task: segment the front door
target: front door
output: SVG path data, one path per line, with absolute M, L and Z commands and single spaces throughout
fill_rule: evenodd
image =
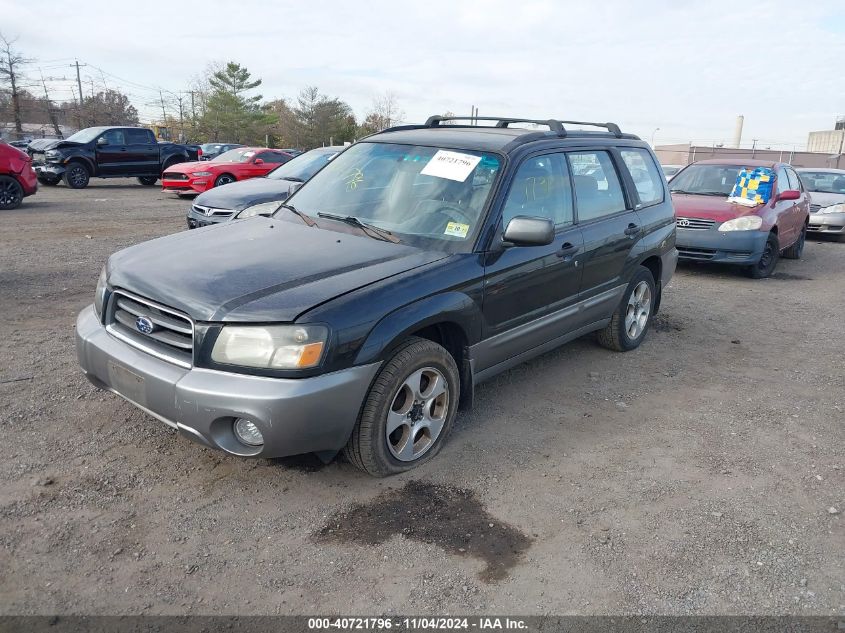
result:
M 126 144 L 124 132 L 122 129 L 111 129 L 103 133 L 96 141 L 96 157 L 99 174 L 104 176 L 115 175 L 120 175 L 126 173 L 128 169 L 129 156 Z
M 502 231 L 513 217 L 522 216 L 549 218 L 556 224 L 555 240 L 547 246 L 500 247 L 501 231 L 496 236 L 486 260 L 483 306 L 486 330 L 476 356 L 476 370 L 481 371 L 578 328 L 577 300 L 580 281 L 583 242 L 580 229 L 574 224 L 571 182 L 563 154 L 547 153 L 527 157 L 519 167 L 511 183 L 503 208 L 500 226 Z
M 800 228 L 796 221 L 799 211 L 800 200 L 782 200 L 775 198 L 774 206 L 777 218 L 778 238 L 779 246 L 782 248 L 788 247 L 797 239 Z M 778 197 L 784 192 L 792 189 L 792 185 L 788 178 L 786 169 L 780 166 L 776 171 L 776 175 L 775 190 Z

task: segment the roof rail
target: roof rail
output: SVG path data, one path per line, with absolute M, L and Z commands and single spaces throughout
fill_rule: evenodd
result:
M 495 127 L 502 128 L 506 128 L 512 123 L 528 123 L 547 126 L 552 131 L 563 138 L 568 134 L 563 124 L 578 125 L 584 125 L 596 127 L 602 127 L 606 129 L 616 137 L 621 139 L 622 133 L 618 125 L 611 123 L 599 123 L 576 121 L 563 121 L 555 119 L 549 119 L 545 120 L 518 118 L 496 117 L 460 116 L 445 116 L 435 115 L 428 118 L 423 127 L 439 127 L 443 122 L 450 121 L 496 121 Z

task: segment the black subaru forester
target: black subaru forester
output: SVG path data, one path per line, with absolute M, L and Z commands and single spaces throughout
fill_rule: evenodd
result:
M 594 330 L 601 345 L 620 351 L 636 348 L 644 339 L 677 260 L 673 206 L 660 168 L 648 145 L 614 125 L 552 120 L 485 119 L 483 127 L 432 116 L 425 124 L 396 127 L 363 139 L 342 152 L 270 215 L 168 236 L 125 249 L 111 256 L 100 277 L 93 304 L 78 317 L 76 339 L 80 365 L 95 385 L 113 391 L 197 442 L 240 456 L 274 457 L 314 451 L 326 460 L 342 449 L 353 464 L 376 476 L 399 473 L 431 458 L 440 450 L 460 407 L 471 406 L 475 383 Z M 574 131 L 588 125 L 602 131 Z

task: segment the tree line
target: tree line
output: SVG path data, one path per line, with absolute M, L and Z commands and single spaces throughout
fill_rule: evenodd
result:
M 183 91 L 176 93 L 162 90 L 159 94 L 163 117 L 153 125 L 159 137 L 171 140 L 198 143 L 219 141 L 306 149 L 323 145 L 348 142 L 398 123 L 404 116 L 395 94 L 387 92 L 377 96 L 363 118 L 358 119 L 350 105 L 340 98 L 324 94 L 315 86 L 305 86 L 296 97 L 266 99 L 258 92 L 263 80 L 253 76 L 247 68 L 233 60 L 223 64 L 211 65 Z M 128 96 L 119 90 L 110 88 L 78 97 L 76 90 L 72 101 L 54 101 L 42 76 L 43 94 L 34 91 L 39 79 L 29 69 L 33 63 L 17 50 L 14 40 L 9 40 L 0 33 L 0 121 L 11 124 L 13 137 L 26 138 L 23 123 L 42 124 L 56 136 L 62 138 L 62 125 L 78 129 L 98 125 L 139 125 L 139 112 Z

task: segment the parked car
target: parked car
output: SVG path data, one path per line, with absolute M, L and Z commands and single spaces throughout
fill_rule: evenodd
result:
M 292 148 L 285 148 L 280 150 L 294 157 L 298 156 L 304 153 L 303 151 L 298 149 Z
M 25 152 L 0 140 L 0 210 L 11 210 L 19 207 L 25 197 L 33 195 L 37 192 L 37 179 L 29 157 Z
M 164 191 L 171 191 L 180 194 L 201 193 L 211 188 L 264 175 L 292 159 L 290 155 L 275 149 L 250 147 L 241 147 L 229 151 L 210 161 L 185 163 L 174 165 L 166 170 L 162 176 L 162 187 Z
M 675 176 L 683 167 L 682 165 L 660 165 L 665 175 L 667 181 L 671 180 L 671 178 Z
M 28 138 L 28 139 L 9 141 L 8 144 L 13 147 L 20 149 L 25 150 L 32 140 Z
M 208 161 L 212 160 L 218 156 L 233 149 L 243 147 L 243 144 L 233 143 L 205 143 L 200 146 L 199 160 L 204 161 Z
M 111 390 L 202 444 L 239 456 L 266 457 L 316 452 L 326 460 L 342 449 L 355 466 L 380 477 L 407 470 L 436 455 L 450 430 L 459 406 L 470 407 L 477 383 L 586 333 L 598 331 L 598 343 L 617 351 L 632 350 L 642 343 L 676 263 L 674 212 L 666 184 L 650 145 L 608 123 L 607 132 L 567 131 L 561 122 L 496 119 L 496 126 L 441 125 L 458 118 L 434 116 L 426 124 L 389 129 L 351 145 L 297 190 L 272 218 L 259 217 L 204 231 L 187 231 L 130 247 L 111 256 L 99 277 L 94 302 L 77 317 L 76 342 L 81 368 L 96 386 Z M 573 174 L 572 164 L 592 163 L 607 186 L 599 189 L 597 177 Z M 511 122 L 549 125 L 549 131 L 513 128 Z M 645 179 L 632 178 L 631 167 Z
M 39 182 L 45 185 L 57 185 L 62 178 L 70 188 L 79 189 L 87 187 L 91 177 L 114 178 L 136 177 L 142 185 L 152 186 L 157 182 L 161 173 L 176 163 L 197 159 L 197 147 L 193 146 L 157 142 L 152 130 L 136 127 L 101 127 L 83 129 L 64 140 L 55 140 L 46 144 L 32 142 L 28 148 Z
M 344 148 L 340 146 L 315 149 L 300 155 L 278 167 L 264 177 L 255 178 L 230 184 L 222 188 L 214 188 L 201 194 L 194 200 L 186 218 L 189 229 L 260 215 L 270 215 L 277 210 L 279 206 L 296 188 L 309 179 Z
M 834 235 L 841 241 L 845 241 L 845 170 L 832 169 L 804 168 L 796 170 L 801 180 L 810 193 L 811 199 L 808 231 L 812 233 Z
M 802 257 L 809 216 L 809 197 L 794 169 L 783 163 L 756 160 L 713 159 L 696 162 L 684 168 L 669 183 L 677 218 L 677 244 L 680 260 L 733 264 L 743 266 L 752 278 L 769 277 L 776 267 L 779 256 L 795 259 Z M 741 169 L 765 167 L 775 171 L 775 181 L 771 198 L 764 204 L 750 207 L 728 201 Z

